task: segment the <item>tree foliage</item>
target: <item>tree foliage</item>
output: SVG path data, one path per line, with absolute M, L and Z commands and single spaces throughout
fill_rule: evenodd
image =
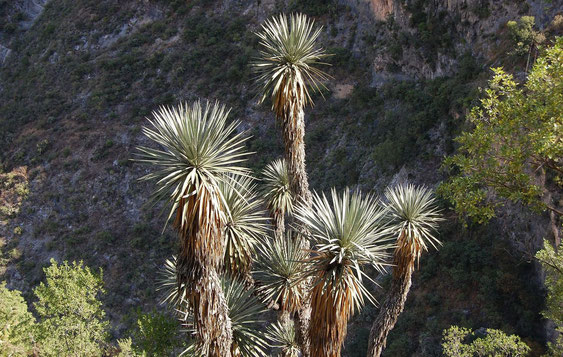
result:
M 19 291 L 7 289 L 5 282 L 0 284 L 0 355 L 5 356 L 27 356 L 33 347 L 34 341 L 34 335 L 36 327 L 35 321 Z
M 529 53 L 533 48 L 535 46 L 545 41 L 545 36 L 540 32 L 534 31 L 535 19 L 533 16 L 523 16 L 517 21 L 508 21 L 507 26 L 511 39 L 513 42 L 515 47 L 512 53 L 516 55 L 524 55 Z
M 93 272 L 81 262 L 69 264 L 66 260 L 61 265 L 51 258 L 51 265 L 44 269 L 46 276 L 46 282 L 39 285 L 34 291 L 38 301 L 34 304 L 41 321 L 38 327 L 38 339 L 42 356 L 100 356 L 107 338 L 108 323 L 105 319 L 105 314 L 101 302 L 98 298 L 100 294 L 104 293 L 102 275 L 102 271 Z
M 134 349 L 131 338 L 127 338 L 123 339 L 117 340 L 119 351 L 117 355 L 117 357 L 146 357 L 146 354 L 143 352 L 138 352 Z
M 551 355 L 558 356 L 563 352 L 563 249 L 555 250 L 549 242 L 545 240 L 543 249 L 536 254 L 536 258 L 540 261 L 546 273 L 545 284 L 547 291 L 546 308 L 542 315 L 554 322 L 557 326 L 557 331 L 559 332 L 559 336 L 555 343 L 550 343 L 549 347 Z
M 499 68 L 493 69 L 494 76 L 490 81 L 480 106 L 473 108 L 469 117 L 472 129 L 463 133 L 456 139 L 460 146 L 456 154 L 445 159 L 444 167 L 452 171 L 452 177 L 440 186 L 440 192 L 453 203 L 457 212 L 470 217 L 481 223 L 486 222 L 495 215 L 495 210 L 501 203 L 499 198 L 523 203 L 538 209 L 547 208 L 561 215 L 562 211 L 550 193 L 557 192 L 562 188 L 563 159 L 563 66 L 563 38 L 558 38 L 555 44 L 546 50 L 538 59 L 531 71 L 525 84 L 519 86 L 512 76 Z
M 442 344 L 444 355 L 448 357 L 467 357 L 482 356 L 513 357 L 526 356 L 531 349 L 515 335 L 508 336 L 503 331 L 492 329 L 487 329 L 484 336 L 479 336 L 477 332 L 473 332 L 469 329 L 456 326 L 452 326 L 444 332 L 443 344 Z

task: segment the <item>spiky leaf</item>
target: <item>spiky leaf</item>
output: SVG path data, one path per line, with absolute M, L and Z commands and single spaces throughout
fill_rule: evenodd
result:
M 439 223 L 443 219 L 432 195 L 432 191 L 425 187 L 417 187 L 411 184 L 404 184 L 389 188 L 385 192 L 385 197 L 386 201 L 384 204 L 392 232 L 397 239 L 397 252 L 399 261 L 405 260 L 404 264 L 400 264 L 401 269 L 407 267 L 412 268 L 415 260 L 419 259 L 422 251 L 427 251 L 429 246 L 436 248 L 441 244 L 435 235 Z
M 225 226 L 225 246 L 224 267 L 232 276 L 237 275 L 241 277 L 249 273 L 255 250 L 256 244 L 266 235 L 267 225 L 267 220 L 262 209 L 262 202 L 256 195 L 256 187 L 252 182 L 252 178 L 245 176 L 238 176 L 229 181 L 223 181 L 219 185 L 226 206 L 230 214 L 226 219 Z
M 314 22 L 302 14 L 291 14 L 288 21 L 286 14 L 281 14 L 266 21 L 262 26 L 262 31 L 257 34 L 262 48 L 260 52 L 260 58 L 252 65 L 257 74 L 257 81 L 263 88 L 261 102 L 271 97 L 273 109 L 279 117 L 283 117 L 283 112 L 287 110 L 286 104 L 295 104 L 302 107 L 312 102 L 309 92 L 309 87 L 318 90 L 322 86 L 321 81 L 325 80 L 328 76 L 316 66 L 323 64 L 322 59 L 327 56 L 323 49 L 319 48 L 315 43 L 321 32 L 321 28 L 315 29 Z
M 266 333 L 266 337 L 273 342 L 272 347 L 279 349 L 281 352 L 278 356 L 291 357 L 298 357 L 301 352 L 297 339 L 294 324 L 290 323 L 283 324 L 279 321 L 272 324 L 267 328 Z
M 299 284 L 306 269 L 306 265 L 307 253 L 301 249 L 301 242 L 300 238 L 294 239 L 292 230 L 286 233 L 286 239 L 282 239 L 270 241 L 263 245 L 261 252 L 256 265 L 255 278 L 258 284 L 258 291 L 265 301 L 270 301 L 279 302 L 282 311 L 294 312 L 301 306 L 305 293 L 302 284 Z
M 287 165 L 284 159 L 277 159 L 266 166 L 262 172 L 264 184 L 263 189 L 264 197 L 270 211 L 274 212 L 278 211 L 282 214 L 291 214 L 293 207 L 293 196 L 290 189 L 290 180 Z
M 166 199 L 171 205 L 169 219 L 178 207 L 183 211 L 181 225 L 182 227 L 193 221 L 198 210 L 203 211 L 206 207 L 215 210 L 221 210 L 221 197 L 216 191 L 216 186 L 230 174 L 247 175 L 248 170 L 239 165 L 248 154 L 244 149 L 245 138 L 243 133 L 236 133 L 238 121 L 227 124 L 228 110 L 218 103 L 203 105 L 198 101 L 189 106 L 181 104 L 177 107 L 162 107 L 153 113 L 153 119 L 149 119 L 149 127 L 143 127 L 143 134 L 162 148 L 140 146 L 137 161 L 159 167 L 159 170 L 143 176 L 141 180 L 155 180 L 158 187 L 151 198 L 155 200 Z M 201 191 L 203 187 L 216 202 L 206 202 L 199 200 L 197 205 L 189 211 L 187 205 L 179 207 L 182 200 Z

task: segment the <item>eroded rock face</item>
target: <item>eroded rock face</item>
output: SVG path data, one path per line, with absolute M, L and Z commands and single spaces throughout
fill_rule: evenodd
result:
M 391 14 L 394 12 L 395 6 L 395 0 L 370 0 L 371 9 L 372 9 L 374 15 L 378 20 L 382 20 L 386 18 Z
M 387 19 L 389 15 L 393 14 L 400 6 L 397 2 L 397 0 L 346 0 L 342 2 L 356 9 L 360 9 L 360 12 L 369 12 L 372 18 L 381 21 Z
M 35 20 L 42 12 L 45 6 L 50 0 L 18 0 L 14 5 L 15 8 L 23 13 L 24 13 L 26 19 L 22 22 L 22 27 L 27 30 L 33 24 Z
M 427 0 L 422 2 L 413 0 L 340 0 L 352 9 L 356 16 L 352 22 L 358 26 L 358 33 L 369 33 L 375 44 L 375 49 L 372 55 L 374 75 L 373 84 L 382 83 L 391 78 L 399 78 L 403 76 L 428 79 L 450 75 L 455 72 L 460 54 L 469 53 L 486 61 L 494 61 L 498 56 L 498 40 L 492 42 L 502 31 L 508 21 L 518 19 L 522 16 L 535 16 L 537 29 L 544 29 L 563 8 L 563 0 L 554 0 L 548 3 L 540 0 L 524 0 L 519 2 L 487 0 Z M 383 22 L 389 22 L 387 29 L 372 30 Z M 392 59 L 388 44 L 393 44 L 396 54 Z M 357 52 L 366 47 L 357 46 L 352 49 Z M 450 39 L 447 45 L 442 42 L 441 37 Z M 409 36 L 418 40 L 414 41 L 403 40 Z M 427 34 L 421 41 L 421 31 Z M 440 30 L 431 31 L 439 26 Z

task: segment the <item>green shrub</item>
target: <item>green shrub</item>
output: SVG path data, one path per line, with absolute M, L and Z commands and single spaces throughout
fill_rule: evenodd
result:
M 521 341 L 519 337 L 514 335 L 508 336 L 499 330 L 491 329 L 487 329 L 481 337 L 477 332 L 473 332 L 469 329 L 454 326 L 444 331 L 443 349 L 445 356 L 450 357 L 496 356 L 497 357 L 507 357 L 526 356 L 530 351 L 530 347 Z
M 97 297 L 104 292 L 101 269 L 98 273 L 93 272 L 81 262 L 69 264 L 65 262 L 59 265 L 52 258 L 50 266 L 44 269 L 46 280 L 33 290 L 38 300 L 34 305 L 41 320 L 38 327 L 38 340 L 42 356 L 98 356 L 102 355 L 103 346 L 108 336 L 107 332 L 109 325 L 105 318 L 105 313 L 102 308 L 102 304 Z
M 34 317 L 28 310 L 28 308 L 20 292 L 16 290 L 7 290 L 5 282 L 0 283 L 0 355 L 5 356 L 30 356 L 34 345 L 34 337 L 36 330 L 36 325 Z
M 133 333 L 133 337 L 134 345 L 136 350 L 144 351 L 149 356 L 171 356 L 176 349 L 182 345 L 182 340 L 178 333 L 179 329 L 179 323 L 172 317 L 166 314 L 155 311 L 147 313 L 140 313 L 137 322 L 137 326 Z

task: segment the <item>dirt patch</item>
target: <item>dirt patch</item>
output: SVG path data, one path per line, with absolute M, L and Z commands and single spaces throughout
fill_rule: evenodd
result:
M 355 87 L 351 84 L 336 84 L 334 87 L 334 94 L 335 98 L 340 99 L 344 99 L 348 97 L 352 92 L 354 88 Z

